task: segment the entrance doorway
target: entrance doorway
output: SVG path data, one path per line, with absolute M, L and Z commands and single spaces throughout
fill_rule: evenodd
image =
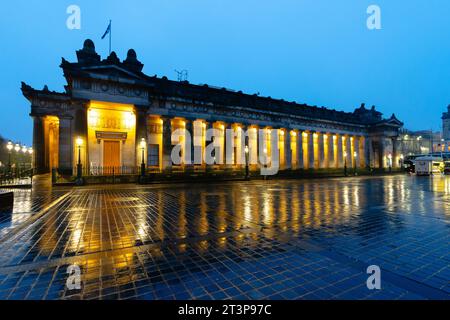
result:
M 104 146 L 103 151 L 103 173 L 106 174 L 120 173 L 120 169 L 121 165 L 120 160 L 120 141 L 110 141 L 106 140 L 102 142 Z

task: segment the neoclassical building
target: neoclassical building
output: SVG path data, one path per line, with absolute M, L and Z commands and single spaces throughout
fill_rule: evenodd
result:
M 374 107 L 367 109 L 364 104 L 351 113 L 297 103 L 205 85 L 195 85 L 185 81 L 172 81 L 165 77 L 149 76 L 142 72 L 143 67 L 134 50 L 130 49 L 125 60 L 121 61 L 113 51 L 105 60 L 96 53 L 94 43 L 90 40 L 86 40 L 82 49 L 76 52 L 77 62 L 69 62 L 62 58 L 61 67 L 67 82 L 64 92 L 55 92 L 48 89 L 37 90 L 22 82 L 22 92 L 31 104 L 31 116 L 34 122 L 33 138 L 34 164 L 37 172 L 48 172 L 54 168 L 62 173 L 73 174 L 79 161 L 83 167 L 83 174 L 90 175 L 122 174 L 133 173 L 144 161 L 147 171 L 156 172 L 219 170 L 242 170 L 242 163 L 235 162 L 208 166 L 203 162 L 192 164 L 187 161 L 176 165 L 172 162 L 171 153 L 174 144 L 172 133 L 179 128 L 192 133 L 192 145 L 186 147 L 203 152 L 209 142 L 204 138 L 207 128 L 213 128 L 222 133 L 212 141 L 224 150 L 214 156 L 222 158 L 242 153 L 244 132 L 248 133 L 245 144 L 248 148 L 252 171 L 258 169 L 257 159 L 259 155 L 257 132 L 278 129 L 279 139 L 278 150 L 263 149 L 267 153 L 279 152 L 281 170 L 304 170 L 337 169 L 345 166 L 383 168 L 398 166 L 397 135 L 403 124 L 393 115 L 386 120 Z M 225 129 L 230 129 L 235 132 L 233 150 L 225 150 Z

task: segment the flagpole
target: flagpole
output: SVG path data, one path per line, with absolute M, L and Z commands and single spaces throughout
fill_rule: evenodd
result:
M 111 45 L 112 29 L 112 22 L 110 19 L 110 25 L 109 40 L 109 54 L 111 54 Z

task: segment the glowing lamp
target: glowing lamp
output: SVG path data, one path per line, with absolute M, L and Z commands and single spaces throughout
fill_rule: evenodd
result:
M 76 143 L 77 147 L 81 147 L 83 144 L 83 139 L 81 137 L 77 137 L 76 139 Z
M 15 151 L 18 152 L 22 149 L 21 148 L 19 144 L 16 144 L 14 148 Z
M 10 153 L 11 151 L 14 147 L 11 141 L 8 141 L 8 142 L 6 146 L 7 149 Z
M 142 138 L 140 143 L 140 147 L 143 149 L 145 149 L 146 145 L 146 142 L 144 138 Z

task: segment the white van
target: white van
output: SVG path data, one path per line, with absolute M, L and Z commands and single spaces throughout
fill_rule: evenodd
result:
M 440 175 L 443 171 L 444 167 L 444 163 L 442 158 L 438 157 L 428 156 L 422 156 L 424 157 L 419 157 L 414 160 L 415 169 L 416 175 Z

